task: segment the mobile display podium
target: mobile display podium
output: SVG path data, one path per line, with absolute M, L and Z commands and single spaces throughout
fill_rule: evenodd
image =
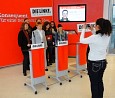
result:
M 30 63 L 30 83 L 24 83 L 25 87 L 27 85 L 31 87 L 34 91 L 35 94 L 37 94 L 37 91 L 35 87 L 34 86 L 41 83 L 41 84 L 45 85 L 47 91 L 49 88 L 48 88 L 46 83 L 45 70 L 45 59 L 44 55 L 45 51 L 44 47 L 44 43 L 39 43 L 41 44 L 32 44 L 31 46 L 31 50 L 29 51 Z
M 50 78 L 50 77 L 53 78 L 57 79 L 61 86 L 62 84 L 62 82 L 59 78 L 63 76 L 66 78 L 67 78 L 67 79 L 70 83 L 71 81 L 68 76 L 68 41 L 58 41 L 58 42 L 55 48 L 55 53 L 56 59 L 55 60 L 56 64 L 56 68 L 55 66 L 56 70 L 56 76 L 51 76 L 51 75 L 47 77 Z
M 78 42 L 77 44 L 76 42 L 76 68 L 75 72 L 77 72 L 80 76 L 82 79 L 82 76 L 80 72 L 81 71 L 86 71 L 87 73 L 87 68 L 86 67 L 87 63 L 86 56 L 87 47 L 88 45 L 87 44 L 83 44 Z

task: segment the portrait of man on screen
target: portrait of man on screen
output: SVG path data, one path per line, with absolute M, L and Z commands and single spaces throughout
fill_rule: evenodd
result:
M 68 10 L 63 10 L 62 13 L 62 19 L 59 21 L 69 21 L 68 18 Z

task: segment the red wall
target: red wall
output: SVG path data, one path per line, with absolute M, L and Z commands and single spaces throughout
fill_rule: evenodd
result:
M 60 23 L 58 21 L 58 5 L 64 5 L 62 4 L 66 5 L 67 3 L 67 5 L 72 4 L 86 4 L 87 6 L 87 13 L 86 11 L 87 14 L 86 19 L 87 21 L 85 22 L 94 22 L 97 18 L 102 17 L 103 17 L 103 4 L 104 0 L 54 0 L 54 4 L 53 2 L 54 6 L 54 20 L 56 23 L 56 24 Z M 61 22 L 63 23 L 60 22 L 63 26 L 64 29 L 73 29 L 77 30 L 77 25 L 75 25 L 79 23 L 78 22 L 74 22 L 70 23 L 66 22 Z
M 18 46 L 17 39 L 19 30 L 22 22 L 18 22 L 16 18 L 16 22 L 3 22 L 1 21 L 2 17 L 0 17 L 0 67 L 2 66 L 6 66 L 12 64 L 16 64 L 22 62 L 23 56 L 22 58 L 22 54 L 19 47 Z M 14 14 L 12 13 L 21 14 L 27 14 L 29 19 L 30 17 L 31 19 L 30 12 L 30 8 L 33 7 L 52 7 L 52 0 L 44 0 L 38 1 L 40 0 L 33 0 L 35 1 L 31 0 L 2 0 L 0 4 L 0 14 Z M 45 19 L 49 20 L 52 20 L 52 16 L 48 17 L 42 17 L 43 21 Z M 34 23 L 30 23 L 32 26 L 36 23 L 32 22 Z M 11 19 L 9 18 L 3 18 L 6 19 Z M 22 19 L 23 21 L 23 18 Z
M 36 0 L 12 0 L 8 1 L 6 0 L 2 0 L 0 4 L 0 14 L 3 13 L 9 14 L 13 13 L 22 14 L 27 14 L 29 19 L 30 17 L 31 19 L 30 12 L 30 8 L 33 7 L 52 7 L 52 3 L 54 8 L 53 13 L 53 19 L 58 25 L 58 5 L 61 4 L 87 4 L 87 22 L 92 22 L 103 15 L 103 0 L 65 0 L 40 0 L 42 1 Z M 1 18 L 2 19 L 0 16 L 0 46 L 0 66 L 6 66 L 12 64 L 16 64 L 22 62 L 22 54 L 19 47 L 18 46 L 17 39 L 19 30 L 22 22 L 1 22 Z M 65 23 L 63 22 L 62 24 L 65 30 L 66 29 L 75 29 L 78 27 L 76 26 L 77 22 L 67 23 Z M 42 17 L 42 19 L 52 20 L 52 17 Z M 33 22 L 30 23 L 33 27 L 34 23 L 35 22 L 31 23 Z M 6 18 L 9 19 L 11 18 Z

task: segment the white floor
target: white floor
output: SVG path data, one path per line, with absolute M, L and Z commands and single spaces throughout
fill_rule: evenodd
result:
M 55 73 L 51 71 L 51 70 L 55 68 L 53 64 L 51 67 L 48 67 L 50 71 L 46 72 L 46 77 L 47 83 L 50 89 L 48 91 L 44 86 L 40 85 L 37 85 L 36 88 L 38 92 L 38 93 L 36 96 L 33 91 L 30 87 L 26 86 L 24 86 L 24 84 L 27 80 L 28 81 L 30 80 L 28 79 L 22 75 L 22 65 L 17 65 L 15 66 L 14 66 L 3 68 L 0 69 L 0 98 L 91 98 L 90 89 L 89 79 L 87 74 L 83 72 L 82 71 L 83 78 L 80 78 L 79 75 L 76 75 L 72 72 L 69 73 L 69 77 L 70 76 L 72 81 L 70 82 L 69 82 L 65 80 L 61 83 L 64 83 L 61 85 L 54 79 L 48 79 L 47 76 Z M 115 98 L 115 56 L 110 55 L 112 56 L 107 56 L 108 64 L 107 68 L 104 75 L 104 79 L 105 89 L 104 98 Z M 75 65 L 75 58 L 71 58 L 70 60 L 69 58 L 69 69 L 75 69 L 73 66 L 74 63 Z

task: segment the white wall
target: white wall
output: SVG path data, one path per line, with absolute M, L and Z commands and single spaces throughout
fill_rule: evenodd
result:
M 115 0 L 104 0 L 104 7 L 103 16 L 104 18 L 109 19 L 111 20 L 112 12 L 112 8 L 114 3 L 115 5 Z
M 103 8 L 104 6 L 103 10 L 104 9 L 103 13 L 103 17 L 107 19 L 108 19 L 108 12 L 109 0 L 104 0 L 104 4 Z

